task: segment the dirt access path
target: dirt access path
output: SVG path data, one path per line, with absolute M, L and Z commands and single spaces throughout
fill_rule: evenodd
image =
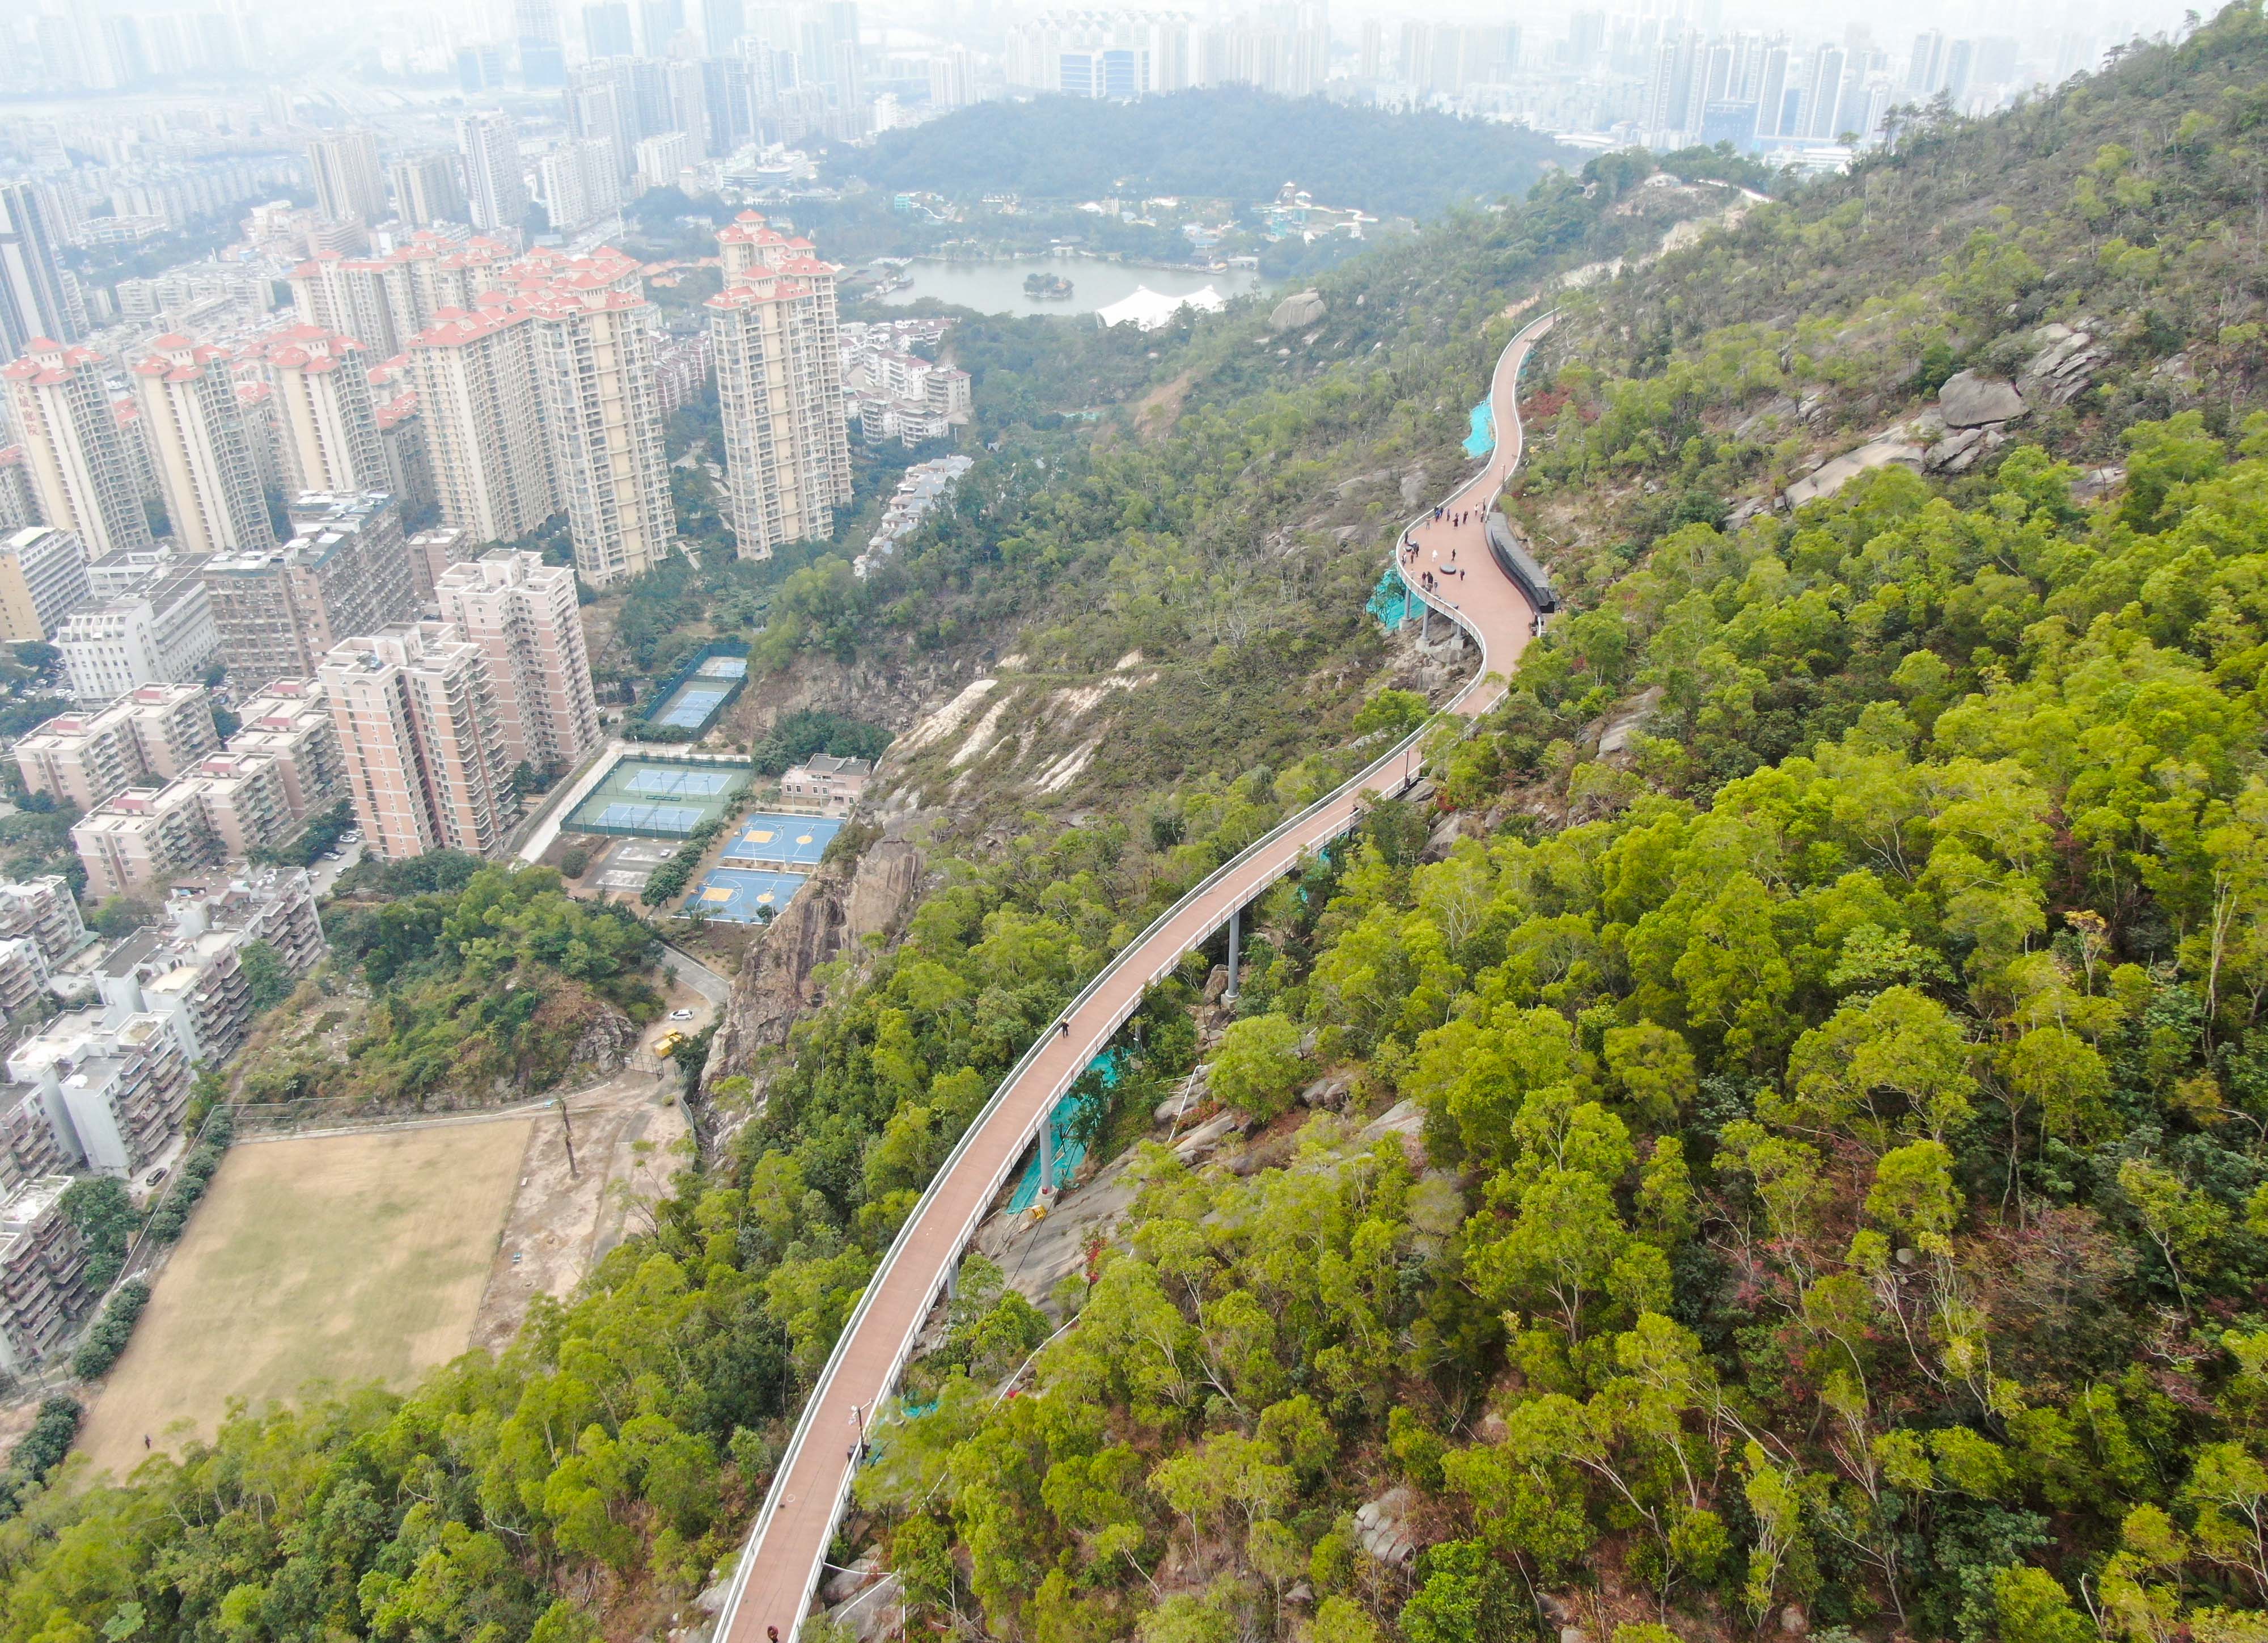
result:
M 666 1194 L 671 1175 L 685 1163 L 682 1144 L 689 1134 L 674 1065 L 652 1072 L 651 1046 L 671 1027 L 696 1032 L 712 1020 L 717 1006 L 672 974 L 667 996 L 669 1009 L 693 1011 L 690 1021 L 661 1020 L 646 1028 L 634 1065 L 604 1084 L 567 1096 L 564 1114 L 541 1111 L 534 1120 L 512 1204 L 471 1330 L 469 1345 L 498 1352 L 511 1343 L 538 1292 L 563 1299 L 625 1237 L 651 1227 L 647 1206 Z

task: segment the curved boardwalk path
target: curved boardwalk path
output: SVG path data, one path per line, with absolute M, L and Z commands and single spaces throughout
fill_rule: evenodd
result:
M 915 1337 L 989 1205 L 1057 1100 L 1138 1005 L 1143 992 L 1292 866 L 1349 829 L 1369 795 L 1400 792 L 1416 778 L 1421 729 L 1329 796 L 1282 824 L 1193 889 L 1101 970 L 1010 1072 L 939 1170 L 865 1289 L 806 1404 L 728 1589 L 716 1634 L 722 1643 L 766 1643 L 769 1627 L 792 1643 L 821 1573 L 822 1561 L 852 1482 L 858 1420 L 891 1393 Z M 1430 512 L 1411 527 L 1420 551 L 1403 573 L 1414 588 L 1420 571 L 1464 568 L 1468 576 L 1445 578 L 1429 601 L 1478 640 L 1482 667 L 1450 708 L 1469 718 L 1502 697 L 1503 678 L 1530 637 L 1534 615 L 1520 591 L 1497 568 L 1484 542 L 1483 514 L 1521 457 L 1516 381 L 1529 349 L 1551 322 L 1548 314 L 1516 335 L 1498 360 L 1491 387 L 1498 445 L 1488 461 L 1451 495 L 1439 520 Z

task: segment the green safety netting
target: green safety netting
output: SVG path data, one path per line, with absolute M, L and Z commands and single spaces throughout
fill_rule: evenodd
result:
M 1389 566 L 1385 571 L 1365 609 L 1389 630 L 1398 628 L 1406 621 L 1410 610 L 1408 588 L 1395 568 Z
M 1085 1158 L 1086 1146 L 1074 1133 L 1075 1120 L 1085 1112 L 1088 1102 L 1107 1102 L 1120 1074 L 1120 1051 L 1111 1049 L 1091 1061 L 1088 1071 L 1099 1073 L 1101 1087 L 1083 1096 L 1073 1093 L 1057 1103 L 1048 1119 L 1053 1167 L 1050 1185 L 1059 1187 L 1070 1182 Z M 1011 1213 L 1020 1213 L 1036 1201 L 1041 1189 L 1039 1149 L 1035 1150 L 1008 1205 Z

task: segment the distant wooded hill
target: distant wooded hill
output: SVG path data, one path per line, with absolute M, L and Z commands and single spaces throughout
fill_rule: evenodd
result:
M 1394 114 L 1314 98 L 1290 99 L 1245 89 L 1219 88 L 1112 104 L 1059 96 L 978 105 L 914 129 L 886 133 L 871 150 L 839 153 L 838 173 L 896 190 L 926 189 L 957 196 L 1004 191 L 1041 198 L 1091 198 L 1108 194 L 1183 195 L 1251 202 L 1271 199 L 1285 181 L 1296 182 L 1321 203 L 1421 217 L 1459 200 L 1523 195 L 1543 174 L 1544 162 L 1567 155 L 1551 140 L 1527 130 L 1426 113 Z

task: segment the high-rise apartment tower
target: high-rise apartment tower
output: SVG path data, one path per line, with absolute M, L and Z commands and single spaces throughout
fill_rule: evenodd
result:
M 136 480 L 136 470 L 106 387 L 103 357 L 91 350 L 35 338 L 25 356 L 0 370 L 33 491 L 47 522 L 75 532 L 92 559 L 151 542 Z
M 768 559 L 781 543 L 828 535 L 834 528 L 834 509 L 850 501 L 847 420 L 841 388 L 834 267 L 817 259 L 807 241 L 784 237 L 750 211 L 719 232 L 725 287 L 708 302 L 720 402 L 732 523 L 741 558 Z

